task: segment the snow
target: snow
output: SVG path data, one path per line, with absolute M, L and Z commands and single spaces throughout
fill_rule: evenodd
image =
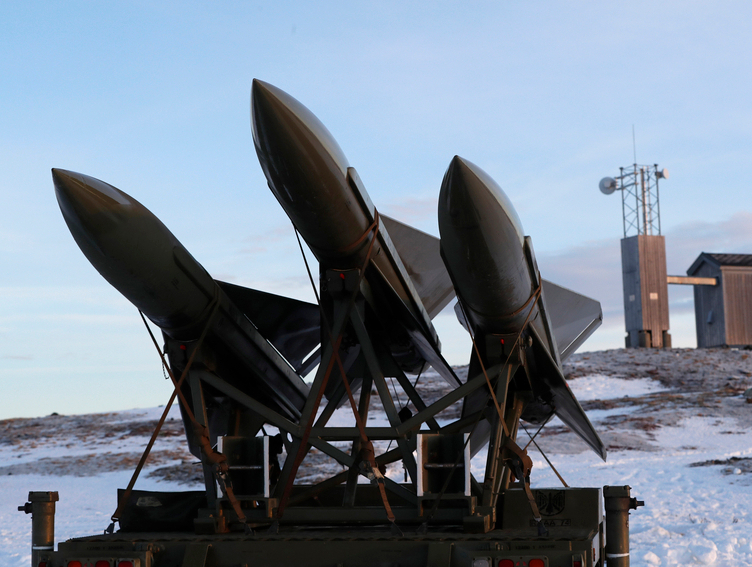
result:
M 596 374 L 578 378 L 570 383 L 570 387 L 577 399 L 581 402 L 593 400 L 603 400 L 621 397 L 636 397 L 667 390 L 661 383 L 653 379 L 645 378 L 627 380 L 610 376 Z
M 632 512 L 630 518 L 632 565 L 752 565 L 752 483 L 748 476 L 723 476 L 717 467 L 688 467 L 693 463 L 736 456 L 752 456 L 752 434 L 724 435 L 719 433 L 734 425 L 726 420 L 719 424 L 715 418 L 695 418 L 682 421 L 679 427 L 663 428 L 657 432 L 657 442 L 662 451 L 648 453 L 628 451 L 610 454 L 606 464 L 590 451 L 574 455 L 549 455 L 557 469 L 568 483 L 580 486 L 631 485 L 633 496 L 645 501 L 645 507 Z M 558 479 L 537 452 L 531 451 L 534 462 L 532 487 L 559 486 Z
M 48 416 L 44 418 L 5 421 L 0 440 L 0 557 L 0 567 L 30 566 L 31 517 L 16 510 L 27 501 L 29 491 L 58 491 L 60 499 L 56 506 L 55 533 L 56 541 L 102 532 L 110 524 L 110 517 L 116 509 L 116 489 L 126 487 L 135 465 L 148 440 L 148 436 L 130 434 L 135 428 L 145 426 L 150 435 L 155 421 L 161 417 L 164 407 L 80 416 Z M 141 473 L 136 488 L 146 490 L 187 490 L 186 485 L 149 477 L 149 472 L 159 465 L 175 464 L 194 459 L 186 452 L 179 409 L 173 407 L 152 453 L 152 464 Z
M 132 471 L 121 471 L 82 477 L 67 476 L 59 477 L 36 475 L 14 475 L 2 477 L 0 496 L 0 565 L 4 567 L 30 567 L 31 516 L 16 510 L 25 503 L 30 491 L 58 491 L 60 498 L 56 505 L 55 538 L 58 543 L 70 538 L 102 533 L 110 522 L 110 518 L 116 507 L 116 489 L 126 487 Z M 186 490 L 185 485 L 144 478 L 138 479 L 137 488 L 144 490 Z
M 613 441 L 606 463 L 575 438 L 571 440 L 552 423 L 553 433 L 543 432 L 536 440 L 566 481 L 573 486 L 631 485 L 633 495 L 646 504 L 630 514 L 632 566 L 711 565 L 752 565 L 752 431 L 748 425 L 752 405 L 745 404 L 741 396 L 728 394 L 722 407 L 706 401 L 706 392 L 698 392 L 702 403 L 687 410 L 690 404 L 666 383 L 646 376 L 626 377 L 595 372 L 573 378 L 569 384 L 605 441 L 631 439 L 635 443 L 626 448 Z M 31 518 L 17 511 L 31 490 L 57 490 L 60 495 L 56 517 L 56 540 L 103 532 L 115 507 L 116 489 L 127 485 L 132 469 L 95 465 L 113 460 L 116 455 L 140 453 L 148 438 L 145 433 L 129 437 L 127 429 L 118 433 L 117 425 L 158 419 L 162 408 L 90 416 L 96 423 L 113 425 L 114 435 L 104 426 L 79 433 L 77 438 L 67 441 L 62 426 L 60 435 L 20 442 L 0 438 L 0 537 L 0 566 L 14 567 L 29 566 Z M 174 433 L 158 440 L 154 450 L 162 455 L 159 465 L 185 462 L 192 457 L 184 455 L 184 437 Z M 533 487 L 556 487 L 560 482 L 539 453 L 531 447 Z M 156 465 L 148 465 L 135 487 L 148 490 L 187 490 L 189 486 L 147 476 Z M 65 464 L 62 476 L 54 469 L 67 459 L 78 459 L 86 469 L 84 477 L 71 473 L 72 467 Z M 332 424 L 353 425 L 350 409 L 346 406 L 335 413 Z M 673 396 L 671 404 L 658 411 L 653 402 L 659 395 Z M 481 453 L 473 459 L 473 473 L 480 474 L 486 459 Z M 655 418 L 650 427 L 630 430 L 627 426 Z M 370 415 L 369 426 L 386 424 L 383 416 Z M 390 467 L 389 476 L 402 477 L 402 467 Z M 173 408 L 171 426 L 176 431 L 179 414 Z M 54 419 L 50 417 L 37 420 L 41 423 Z
M 576 454 L 548 454 L 559 472 L 570 485 L 584 486 L 631 485 L 633 495 L 646 503 L 644 507 L 630 513 L 631 564 L 654 566 L 683 565 L 752 565 L 752 478 L 737 467 L 724 476 L 718 466 L 689 466 L 695 463 L 739 457 L 752 457 L 752 432 L 742 429 L 736 419 L 695 415 L 682 419 L 674 427 L 662 427 L 653 432 L 656 451 L 611 451 L 605 464 L 595 453 L 585 450 Z M 628 397 L 637 398 L 667 390 L 660 382 L 647 378 L 627 380 L 611 376 L 590 375 L 571 381 L 569 386 L 581 402 Z M 533 449 L 530 453 L 534 462 L 532 487 L 557 486 L 559 481 L 540 454 Z M 599 431 L 599 422 L 614 415 L 645 414 L 645 408 L 637 404 L 605 410 L 591 410 L 586 413 Z M 473 473 L 481 471 L 484 464 L 479 455 L 473 460 Z M 536 440 L 544 451 L 552 444 L 544 437 Z

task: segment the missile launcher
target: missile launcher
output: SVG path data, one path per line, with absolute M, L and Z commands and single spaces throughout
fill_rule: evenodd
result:
M 174 493 L 138 491 L 132 484 L 119 492 L 112 524 L 104 534 L 63 541 L 54 551 L 55 492 L 32 492 L 21 510 L 32 515 L 32 567 L 191 567 L 379 565 L 478 567 L 628 566 L 628 513 L 638 505 L 627 487 L 531 489 L 532 460 L 516 441 L 520 420 L 542 425 L 556 414 L 604 459 L 605 448 L 564 379 L 560 365 L 592 332 L 602 320 L 598 302 L 541 279 L 531 244 L 508 197 L 488 175 L 468 160 L 453 158 L 439 193 L 439 239 L 378 213 L 358 175 L 327 128 L 301 103 L 273 85 L 253 80 L 251 122 L 256 153 L 271 190 L 318 262 L 317 306 L 213 279 L 158 218 L 126 193 L 89 176 L 54 168 L 53 180 L 60 209 L 77 244 L 98 272 L 163 332 L 168 369 L 175 380 L 190 449 L 202 462 L 205 490 Z M 467 379 L 461 381 L 443 357 L 433 319 L 456 295 L 458 319 L 474 340 Z M 320 479 L 303 483 L 297 472 L 314 450 L 333 463 Z M 419 375 L 431 365 L 449 385 L 448 393 L 430 399 Z M 377 395 L 389 425 L 370 426 L 369 412 Z M 472 470 L 472 456 L 487 445 L 483 475 Z M 438 415 L 453 404 L 463 404 L 459 418 L 443 421 Z M 353 414 L 350 420 L 331 420 L 336 410 Z M 385 467 L 401 463 L 405 477 Z

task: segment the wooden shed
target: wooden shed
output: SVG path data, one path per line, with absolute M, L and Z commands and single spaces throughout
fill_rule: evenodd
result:
M 716 278 L 716 285 L 694 285 L 697 342 L 698 348 L 722 346 L 741 346 L 752 345 L 752 254 L 719 254 L 702 252 L 687 271 L 688 276 Z

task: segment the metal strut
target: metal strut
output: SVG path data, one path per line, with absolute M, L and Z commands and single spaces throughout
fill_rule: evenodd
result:
M 132 490 L 174 401 L 177 396 L 180 403 L 190 421 L 201 448 L 202 454 L 228 499 L 239 520 L 244 525 L 244 530 L 248 535 L 253 533 L 242 510 L 233 490 L 225 455 L 216 452 L 210 444 L 208 428 L 198 421 L 183 393 L 181 388 L 198 353 L 218 310 L 220 302 L 219 297 L 215 295 L 210 313 L 200 336 L 193 349 L 179 380 L 176 379 L 161 350 L 142 312 L 139 312 L 151 339 L 170 378 L 174 386 L 172 394 L 132 476 L 126 489 L 121 497 L 116 510 L 111 518 L 112 522 L 104 532 L 113 534 L 115 522 L 120 520 L 124 508 L 131 494 Z
M 367 437 L 364 424 L 354 398 L 339 352 L 345 330 L 348 322 L 352 322 L 357 329 L 359 319 L 354 308 L 363 281 L 364 273 L 369 264 L 379 228 L 379 217 L 376 211 L 373 223 L 359 239 L 352 246 L 360 245 L 372 234 L 362 268 L 358 272 L 358 282 L 348 297 L 347 302 L 337 301 L 334 326 L 330 326 L 314 284 L 313 278 L 296 229 L 296 236 L 321 314 L 322 326 L 326 332 L 329 342 L 323 354 L 321 364 L 302 414 L 300 420 L 306 424 L 302 436 L 292 444 L 292 450 L 296 453 L 293 461 L 286 461 L 280 480 L 285 486 L 275 514 L 275 519 L 269 529 L 269 533 L 277 533 L 279 529 L 279 521 L 283 516 L 289 501 L 296 474 L 310 447 L 309 441 L 315 417 L 335 363 L 339 371 L 354 415 L 360 438 L 359 447 L 365 475 L 377 484 L 385 511 L 395 533 L 402 534 L 395 522 L 395 518 L 387 497 L 385 487 L 385 480 L 376 461 L 372 443 Z M 361 344 L 371 342 L 358 333 Z M 378 388 L 378 377 L 374 376 Z M 344 278 L 344 272 L 340 275 Z
M 502 486 L 506 485 L 510 470 L 515 476 L 522 483 L 540 535 L 546 534 L 547 530 L 543 524 L 537 505 L 530 489 L 529 478 L 533 464 L 525 448 L 521 448 L 515 441 L 517 430 L 516 424 L 522 412 L 522 401 L 515 397 L 513 401 L 514 415 L 509 425 L 505 418 L 505 411 L 500 404 L 473 334 L 470 330 L 469 320 L 463 303 L 457 299 L 464 318 L 468 323 L 468 329 L 476 356 L 488 388 L 486 403 L 492 400 L 498 419 L 496 430 L 489 442 L 482 506 L 487 509 L 494 509 Z M 520 339 L 541 296 L 542 288 L 540 282 L 527 301 L 514 314 L 518 314 L 529 308 L 524 322 L 519 331 L 502 367 L 507 369 L 507 376 L 502 389 L 501 374 L 497 378 L 497 388 L 504 397 L 504 406 L 506 406 L 506 397 L 513 373 L 510 359 L 521 345 Z M 422 527 L 427 525 L 428 521 L 438 507 L 438 502 L 443 494 L 442 490 L 429 517 Z M 480 412 L 473 425 L 469 440 L 478 424 L 484 412 Z M 507 468 L 502 476 L 498 467 L 500 460 Z

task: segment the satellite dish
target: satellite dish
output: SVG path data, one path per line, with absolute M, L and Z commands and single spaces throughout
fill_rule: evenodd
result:
M 617 188 L 617 184 L 616 180 L 610 177 L 605 177 L 600 181 L 599 186 L 600 191 L 604 194 L 607 195 L 614 193 Z
M 668 179 L 669 175 L 668 170 L 664 168 L 664 169 L 661 170 L 656 172 L 656 177 L 660 179 L 661 178 Z

